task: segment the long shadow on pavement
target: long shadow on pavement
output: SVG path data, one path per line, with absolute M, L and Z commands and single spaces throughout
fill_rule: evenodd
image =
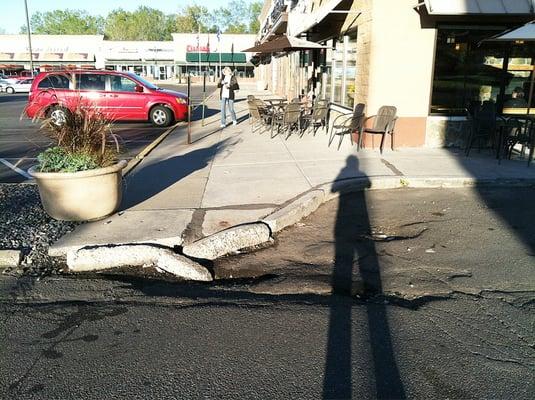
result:
M 510 200 L 510 195 L 507 191 L 499 190 L 484 184 L 476 184 L 475 190 L 485 205 L 497 216 L 510 227 L 510 229 L 523 244 L 528 247 L 531 254 L 535 254 L 535 237 L 533 234 L 533 225 L 531 220 L 524 214 L 523 210 L 529 210 L 531 205 L 535 202 L 535 191 L 534 186 L 514 189 L 522 192 L 524 196 L 515 196 L 515 203 Z M 527 164 L 525 157 L 522 161 L 516 161 L 504 160 L 499 165 L 497 160 L 487 161 L 495 163 L 495 167 L 499 176 L 501 173 L 501 168 L 504 172 L 513 165 L 517 164 L 519 168 L 515 172 L 515 178 L 524 178 L 522 171 L 526 171 L 526 177 L 533 176 L 527 174 L 530 168 L 535 168 L 534 162 L 529 168 Z M 474 161 L 474 156 L 462 156 L 457 158 L 460 165 L 471 175 L 476 178 L 482 175 L 478 167 L 478 163 Z M 494 151 L 493 149 L 490 156 L 494 157 Z
M 374 241 L 371 238 L 371 227 L 364 190 L 356 193 L 340 194 L 335 227 L 335 258 L 332 278 L 333 296 L 346 296 L 345 300 L 331 303 L 327 345 L 327 350 L 323 388 L 323 398 L 332 399 L 352 399 L 352 358 L 364 356 L 365 352 L 361 355 L 351 353 L 352 310 L 353 302 L 350 296 L 355 292 L 370 298 L 382 292 L 381 272 Z M 405 399 L 405 393 L 396 362 L 385 305 L 368 302 L 366 306 L 369 337 L 372 359 L 369 366 L 374 371 L 375 388 L 375 397 L 379 399 Z M 354 156 L 349 156 L 346 161 L 346 165 L 339 174 L 337 180 L 358 172 L 358 159 Z M 330 190 L 337 192 L 341 190 L 341 186 L 335 182 Z M 353 280 L 355 264 L 358 268 L 359 280 Z
M 121 209 L 125 209 L 130 208 L 147 200 L 157 195 L 169 187 L 195 172 L 207 167 L 208 163 L 221 151 L 225 149 L 229 144 L 229 139 L 225 139 L 208 147 L 195 150 L 183 154 L 159 161 L 152 162 L 147 160 L 148 165 L 141 164 L 133 174 L 127 178 L 125 194 L 121 205 Z

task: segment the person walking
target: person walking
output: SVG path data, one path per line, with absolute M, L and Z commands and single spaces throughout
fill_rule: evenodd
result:
M 233 125 L 237 125 L 237 120 L 234 108 L 235 91 L 239 90 L 239 86 L 237 80 L 232 71 L 228 66 L 223 69 L 223 75 L 220 79 L 217 86 L 220 90 L 221 108 L 221 126 L 222 128 L 226 127 L 226 109 L 227 103 L 231 116 Z

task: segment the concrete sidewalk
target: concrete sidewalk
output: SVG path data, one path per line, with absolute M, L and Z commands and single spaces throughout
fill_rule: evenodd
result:
M 235 107 L 240 122 L 236 127 L 230 124 L 224 129 L 220 128 L 219 101 L 216 96 L 207 103 L 207 118 L 203 127 L 200 120 L 192 124 L 192 145 L 186 145 L 187 126 L 180 126 L 141 162 L 127 178 L 122 211 L 104 220 L 81 225 L 72 233 L 63 238 L 50 249 L 51 255 L 64 255 L 67 251 L 90 245 L 136 243 L 156 243 L 168 246 L 180 246 L 234 225 L 259 220 L 293 198 L 322 185 L 353 178 L 368 180 L 378 187 L 385 181 L 422 186 L 459 186 L 481 182 L 508 183 L 521 181 L 531 183 L 535 182 L 535 168 L 527 168 L 525 160 L 503 160 L 501 166 L 487 150 L 479 153 L 475 149 L 468 158 L 459 149 L 401 149 L 394 151 L 386 150 L 382 156 L 377 149 L 363 149 L 358 153 L 347 136 L 338 151 L 337 140 L 328 148 L 328 137 L 322 129 L 315 136 L 310 132 L 301 137 L 295 133 L 286 141 L 284 134 L 271 139 L 269 133 L 251 133 L 245 97 L 250 94 L 270 97 L 269 93 L 257 91 L 253 85 L 242 85 Z

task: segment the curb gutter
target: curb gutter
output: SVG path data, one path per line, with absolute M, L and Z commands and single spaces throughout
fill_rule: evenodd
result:
M 414 177 L 383 177 L 373 178 L 363 177 L 322 184 L 292 200 L 259 221 L 253 221 L 228 228 L 198 240 L 183 247 L 183 255 L 195 260 L 208 260 L 212 261 L 223 256 L 236 253 L 245 248 L 252 248 L 273 242 L 273 234 L 285 228 L 295 224 L 318 209 L 321 204 L 337 198 L 341 195 L 367 190 L 397 189 L 406 188 L 442 188 L 483 187 L 528 187 L 535 186 L 535 178 L 514 178 L 509 179 L 499 178 L 446 177 L 436 178 Z M 99 252 L 105 245 L 81 249 L 91 258 L 91 252 Z M 85 264 L 85 271 L 101 269 L 98 264 L 93 265 Z M 118 246 L 117 251 L 129 251 L 130 246 Z M 68 261 L 69 268 L 75 272 L 76 268 L 72 268 Z M 116 262 L 113 266 L 120 266 Z M 67 256 L 68 260 L 74 258 Z

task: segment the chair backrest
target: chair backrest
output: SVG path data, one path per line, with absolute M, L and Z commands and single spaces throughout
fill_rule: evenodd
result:
M 296 103 L 290 103 L 285 106 L 284 111 L 284 123 L 287 124 L 293 123 L 297 123 L 300 117 L 301 113 L 301 109 L 300 104 Z
M 250 116 L 254 119 L 261 119 L 261 117 L 260 112 L 256 103 L 257 102 L 251 101 L 247 101 Z
M 298 97 L 296 97 L 292 99 L 291 102 L 292 103 L 300 103 L 301 101 L 302 100 Z
M 361 103 L 357 103 L 354 109 L 354 110 L 350 125 L 350 127 L 354 129 L 358 129 L 361 128 L 364 121 L 365 115 L 364 111 L 365 109 L 365 104 Z
M 326 119 L 328 114 L 329 108 L 329 101 L 328 101 L 324 99 L 315 101 L 312 111 L 312 119 L 316 121 Z
M 263 101 L 263 100 L 258 98 L 254 98 L 252 101 L 256 106 L 260 112 L 267 110 L 269 108 L 268 104 Z
M 490 101 L 484 101 L 479 111 L 475 113 L 474 119 L 476 123 L 476 128 L 479 134 L 491 134 L 495 131 L 496 127 L 496 106 L 494 102 Z
M 373 129 L 382 130 L 386 130 L 387 128 L 392 122 L 396 116 L 397 110 L 396 106 L 381 106 L 378 111 L 376 116 L 374 120 L 374 124 Z
M 247 97 L 247 101 L 251 101 L 255 99 L 255 96 L 253 95 L 248 95 Z

